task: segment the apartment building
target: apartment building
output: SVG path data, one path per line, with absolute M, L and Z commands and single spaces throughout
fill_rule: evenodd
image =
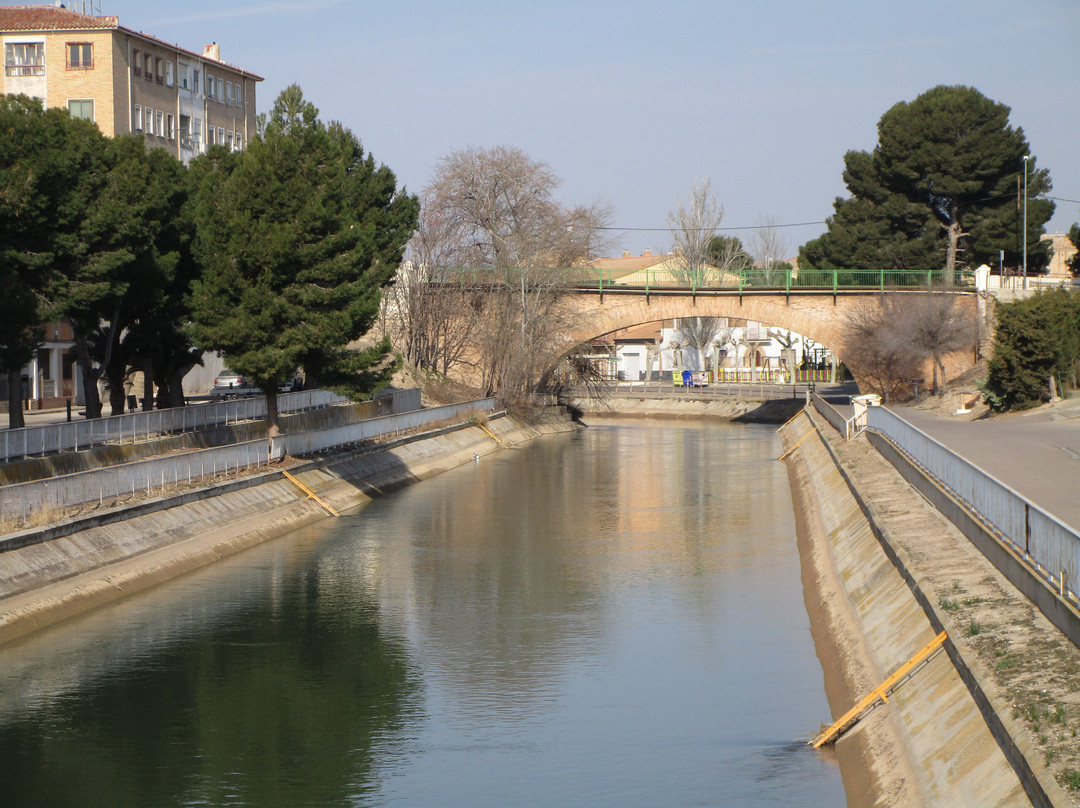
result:
M 90 16 L 57 5 L 0 6 L 0 34 L 4 55 L 4 73 L 0 83 L 0 92 L 38 97 L 49 107 L 66 107 L 73 115 L 94 120 L 103 133 L 111 136 L 140 132 L 149 147 L 164 148 L 186 163 L 211 144 L 241 150 L 255 132 L 257 74 L 221 61 L 218 43 L 209 44 L 200 53 L 121 26 L 117 16 Z
M 41 99 L 47 107 L 66 107 L 72 115 L 92 119 L 106 136 L 139 133 L 150 147 L 166 149 L 185 163 L 214 143 L 240 150 L 255 133 L 257 75 L 222 61 L 217 43 L 206 46 L 200 54 L 121 26 L 117 16 L 90 16 L 56 5 L 0 6 L 0 40 L 4 61 L 0 92 L 27 95 Z M 46 339 L 25 371 L 24 395 L 33 409 L 63 406 L 69 399 L 81 404 L 82 391 L 73 357 L 70 328 L 61 322 L 46 326 Z M 7 406 L 6 378 L 0 378 L 0 410 Z

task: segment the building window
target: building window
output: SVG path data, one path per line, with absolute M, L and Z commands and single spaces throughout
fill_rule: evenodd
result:
M 142 75 L 142 69 L 141 52 L 138 50 L 134 50 L 132 62 L 133 66 L 133 75 L 138 76 Z
M 68 109 L 72 118 L 81 118 L 94 121 L 94 103 L 92 99 L 75 99 L 68 102 Z
M 232 83 L 226 80 L 225 84 L 224 103 L 228 106 L 232 106 Z
M 178 67 L 179 80 L 182 88 L 190 90 L 190 70 L 188 64 L 180 63 Z
M 193 69 L 193 73 L 192 90 L 195 94 L 199 94 L 200 90 L 199 88 L 200 86 L 199 82 L 200 80 L 200 71 L 197 69 Z
M 154 112 L 152 108 L 147 107 L 144 114 L 145 122 L 145 129 L 147 135 L 154 135 Z
M 164 112 L 159 110 L 160 111 L 155 111 L 155 130 L 158 137 L 164 138 L 166 134 L 164 128 Z
M 225 145 L 225 130 L 219 126 L 217 129 L 217 141 L 219 145 Z
M 233 131 L 229 130 L 226 135 L 226 145 L 231 151 L 233 147 Z
M 80 69 L 84 70 L 93 68 L 93 47 L 92 43 L 67 43 L 67 69 Z
M 235 137 L 235 149 L 238 151 L 242 150 L 243 146 L 243 142 L 241 134 L 238 132 Z
M 132 127 L 134 131 L 141 131 L 143 128 L 143 110 L 141 105 L 134 105 L 133 120 Z
M 145 54 L 145 78 L 149 81 L 153 79 L 153 57 L 149 54 Z
M 174 74 L 174 64 L 170 61 L 165 62 L 165 84 L 171 87 L 175 85 Z
M 215 130 L 213 126 L 209 126 L 207 133 L 207 145 L 211 146 L 215 145 Z
M 217 98 L 220 102 L 224 103 L 224 85 L 223 79 L 219 78 L 215 81 L 217 81 L 217 86 L 216 90 Z
M 215 83 L 214 78 L 211 74 L 207 74 L 206 79 L 206 91 L 207 97 L 213 100 L 215 97 L 214 90 L 215 92 Z
M 155 79 L 158 84 L 162 84 L 164 79 L 162 59 L 160 58 L 155 58 Z
M 45 76 L 44 47 L 44 42 L 36 43 L 5 43 L 5 76 Z
M 201 119 L 193 119 L 192 124 L 192 147 L 197 153 L 200 149 L 201 141 Z
M 235 84 L 234 87 L 234 98 L 236 106 L 243 106 L 243 84 Z
M 169 140 L 175 140 L 175 119 L 172 113 L 166 115 L 166 135 Z

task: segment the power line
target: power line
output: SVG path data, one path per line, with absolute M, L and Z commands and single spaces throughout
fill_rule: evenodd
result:
M 757 230 L 765 228 L 787 228 L 826 224 L 825 220 L 805 222 L 761 225 L 708 228 L 675 228 L 687 232 L 695 231 L 700 232 L 707 231 L 712 232 L 750 230 Z M 628 232 L 669 232 L 673 229 L 669 227 L 627 227 L 597 226 L 592 229 L 600 230 Z

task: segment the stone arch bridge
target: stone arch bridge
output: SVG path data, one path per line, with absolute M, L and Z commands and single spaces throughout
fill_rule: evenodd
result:
M 603 289 L 578 287 L 567 296 L 566 302 L 576 312 L 575 325 L 565 337 L 575 347 L 596 338 L 626 328 L 666 319 L 697 317 L 724 317 L 756 321 L 770 327 L 793 331 L 827 347 L 843 362 L 848 351 L 843 332 L 847 315 L 870 302 L 877 303 L 882 295 L 911 297 L 928 294 L 925 290 L 913 289 L 855 290 L 837 292 L 828 290 L 675 290 L 653 291 L 611 288 Z M 971 368 L 977 360 L 979 334 L 973 334 L 971 348 L 951 354 L 946 361 L 948 376 L 955 376 Z M 955 295 L 961 305 L 970 309 L 974 321 L 979 305 L 978 295 L 972 289 L 957 289 L 943 293 Z M 562 357 L 552 356 L 552 365 Z

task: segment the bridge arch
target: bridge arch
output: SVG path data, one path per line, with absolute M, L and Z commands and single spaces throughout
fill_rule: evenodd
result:
M 575 325 L 567 336 L 571 344 L 567 351 L 598 337 L 621 329 L 657 321 L 693 317 L 723 317 L 753 321 L 801 334 L 830 349 L 841 363 L 849 351 L 844 335 L 844 325 L 847 315 L 869 302 L 877 302 L 881 295 L 917 295 L 926 293 L 915 290 L 898 290 L 854 292 L 835 295 L 830 292 L 786 294 L 782 291 L 746 293 L 654 293 L 622 291 L 603 293 L 580 290 L 569 295 L 567 303 L 575 313 Z M 974 351 L 961 351 L 952 355 L 947 363 L 950 375 L 956 375 L 972 367 L 975 361 Z M 970 292 L 951 292 L 959 297 L 963 305 L 976 309 L 977 297 Z M 552 365 L 563 357 L 552 357 Z

